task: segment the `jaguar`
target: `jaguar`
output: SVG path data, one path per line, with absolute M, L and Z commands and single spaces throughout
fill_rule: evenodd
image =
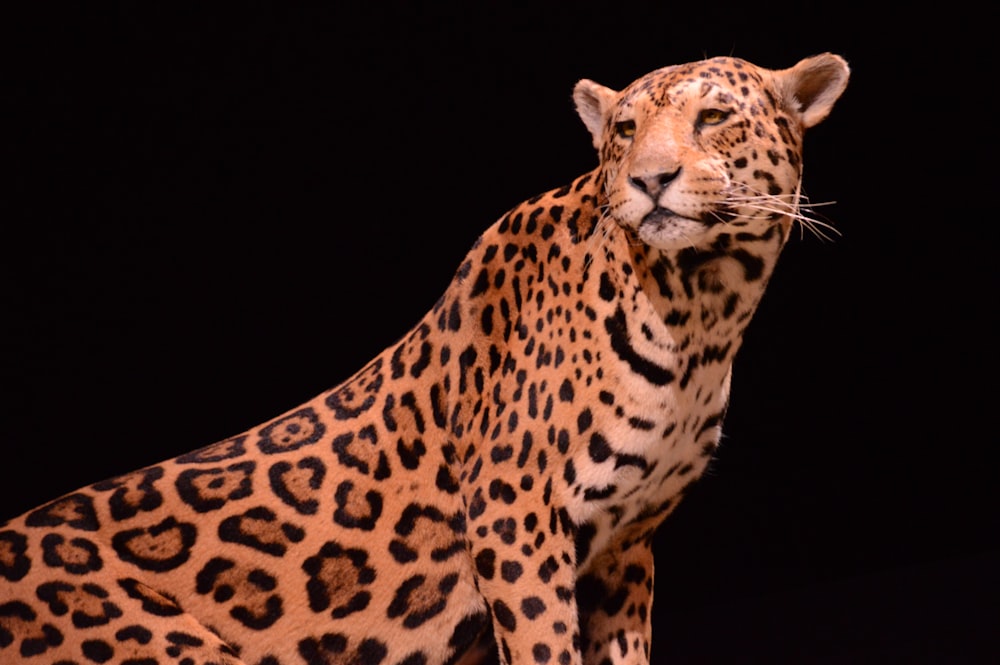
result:
M 651 648 L 655 531 L 707 466 L 719 444 L 734 358 L 792 228 L 814 224 L 801 200 L 804 132 L 826 118 L 846 87 L 850 68 L 839 55 L 824 53 L 774 71 L 730 56 L 657 69 L 617 91 L 584 78 L 571 97 L 598 153 L 598 166 L 573 181 L 514 206 L 477 239 L 439 300 L 411 330 L 340 384 L 259 426 L 170 460 L 83 487 L 0 525 L 0 658 L 4 663 L 290 665 L 434 665 L 497 662 L 507 665 L 647 664 Z

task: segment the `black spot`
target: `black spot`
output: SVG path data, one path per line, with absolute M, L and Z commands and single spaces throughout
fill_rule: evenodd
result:
M 468 390 L 467 376 L 467 372 L 474 364 L 478 355 L 474 346 L 470 345 L 459 355 L 459 368 L 460 372 L 459 379 L 459 393 L 463 394 Z
M 498 624 L 510 632 L 516 630 L 516 619 L 514 614 L 506 604 L 501 599 L 496 599 L 492 606 L 494 616 Z
M 388 459 L 384 451 L 379 451 L 379 461 L 373 476 L 376 481 L 383 480 L 391 476 L 391 470 L 389 466 Z
M 731 317 L 735 313 L 738 302 L 739 304 L 740 297 L 738 293 L 731 293 L 726 299 L 723 310 L 723 317 L 727 319 Z
M 517 525 L 515 520 L 510 516 L 505 518 L 500 518 L 494 521 L 492 527 L 493 530 L 505 544 L 513 544 L 516 540 Z
M 632 347 L 627 329 L 624 311 L 619 304 L 614 315 L 605 319 L 605 329 L 610 335 L 609 340 L 612 348 L 622 361 L 627 363 L 633 372 L 641 376 L 654 385 L 666 385 L 674 380 L 674 374 L 667 369 L 658 365 L 643 357 Z
M 481 578 L 488 580 L 493 579 L 495 572 L 496 555 L 494 550 L 490 548 L 485 548 L 478 553 L 475 558 L 476 569 Z
M 121 642 L 133 640 L 140 644 L 148 644 L 152 638 L 152 632 L 148 629 L 139 625 L 131 625 L 115 631 L 115 639 Z
M 97 545 L 84 538 L 73 538 L 67 541 L 61 533 L 49 533 L 41 541 L 43 552 L 43 560 L 48 566 L 62 568 L 72 575 L 83 575 L 90 572 L 102 570 L 103 562 L 99 555 Z
M 507 583 L 512 583 L 519 579 L 523 573 L 523 567 L 518 561 L 503 561 L 501 565 L 501 576 Z
M 432 345 L 428 342 L 424 341 L 421 345 L 420 354 L 418 358 L 413 364 L 410 369 L 410 373 L 413 378 L 419 378 L 423 371 L 430 364 L 432 349 Z
M 383 375 L 381 374 L 382 360 L 377 359 L 362 370 L 356 378 L 349 383 L 342 386 L 327 397 L 326 404 L 333 412 L 336 420 L 349 420 L 355 418 L 371 408 L 376 400 L 376 395 L 383 385 Z
M 505 445 L 501 446 L 499 445 L 492 448 L 491 453 L 491 460 L 495 463 L 501 463 L 513 457 L 513 447 L 509 445 Z
M 614 452 L 604 437 L 596 431 L 591 436 L 588 448 L 589 457 L 596 463 L 601 463 L 608 459 Z
M 535 661 L 540 665 L 544 665 L 550 661 L 551 657 L 551 650 L 548 645 L 541 643 L 536 643 L 532 648 L 532 654 Z
M 566 460 L 564 470 L 564 479 L 570 486 L 574 483 L 576 479 L 576 475 L 575 466 L 573 461 L 571 458 Z
M 655 426 L 654 422 L 633 416 L 628 418 L 628 424 L 634 429 L 645 431 L 652 430 Z
M 521 609 L 524 616 L 530 620 L 533 620 L 546 611 L 546 607 L 543 601 L 538 596 L 530 596 L 522 600 Z
M 565 379 L 560 386 L 558 393 L 560 400 L 564 402 L 572 402 L 574 398 L 574 391 L 572 383 L 569 379 Z
M 345 659 L 341 658 L 331 658 L 328 654 L 338 655 L 345 653 L 347 646 L 347 639 L 345 635 L 325 633 L 319 639 L 309 638 L 299 641 L 298 650 L 303 659 L 310 665 L 325 665 Z
M 48 604 L 50 611 L 57 616 L 62 616 L 68 612 L 68 606 L 59 595 L 63 592 L 71 592 L 75 590 L 75 586 L 67 582 L 54 581 L 41 584 L 36 590 L 36 594 L 39 599 Z
M 637 584 L 643 582 L 646 578 L 646 571 L 644 567 L 636 564 L 629 564 L 625 569 L 623 577 L 628 583 Z
M 96 640 L 85 640 L 81 645 L 81 649 L 85 657 L 92 662 L 101 663 L 106 662 L 112 658 L 114 654 L 113 648 L 106 641 Z
M 140 511 L 147 512 L 158 508 L 162 503 L 162 495 L 153 486 L 154 482 L 163 477 L 163 469 L 159 467 L 151 467 L 132 474 L 97 483 L 92 486 L 97 491 L 114 491 L 108 500 L 112 518 L 119 521 L 133 517 Z M 129 485 L 138 476 L 142 478 L 133 487 L 139 494 L 138 498 L 134 496 Z
M 289 485 L 286 478 L 288 473 L 295 469 L 297 474 L 307 472 L 309 477 L 306 483 L 309 489 L 314 491 L 319 490 L 326 473 L 326 467 L 318 457 L 307 457 L 297 461 L 294 466 L 289 462 L 283 460 L 275 463 L 269 470 L 268 475 L 271 489 L 278 498 L 301 514 L 306 515 L 315 515 L 318 509 L 319 501 L 309 492 L 298 496 Z
M 510 232 L 515 235 L 519 233 L 521 227 L 521 223 L 523 218 L 522 213 L 518 212 L 512 218 L 511 223 Z
M 414 438 L 412 442 L 408 445 L 401 437 L 397 442 L 397 454 L 403 466 L 408 469 L 414 470 L 419 467 L 421 459 L 427 450 L 422 438 Z
M 427 665 L 427 657 L 422 651 L 415 651 L 404 658 L 403 660 L 399 661 L 398 665 Z
M 459 482 L 455 479 L 447 465 L 441 464 L 436 475 L 435 484 L 438 489 L 449 494 L 453 494 L 459 491 L 460 487 Z
M 27 547 L 27 538 L 23 534 L 10 530 L 0 532 L 0 551 L 6 551 L 5 555 L 0 560 L 0 575 L 11 582 L 19 581 L 28 573 L 31 567 L 31 561 L 25 554 Z
M 460 301 L 456 299 L 453 303 L 449 311 L 448 322 L 448 329 L 452 331 L 458 331 L 461 327 L 461 318 Z
M 722 421 L 724 413 L 719 412 L 712 415 L 707 418 L 706 419 L 699 429 L 696 436 L 700 437 L 705 432 L 710 429 L 717 427 Z
M 599 295 L 603 300 L 610 302 L 616 297 L 616 290 L 609 277 L 608 272 L 602 272 L 600 276 Z
M 486 503 L 482 496 L 481 490 L 478 488 L 469 503 L 468 510 L 469 519 L 473 521 L 484 513 L 486 508 Z
M 102 613 L 97 615 L 92 615 L 79 611 L 74 612 L 71 618 L 75 628 L 87 628 L 97 626 L 105 625 L 114 619 L 122 616 L 122 611 L 115 604 L 105 601 L 102 605 Z
M 474 284 L 470 292 L 470 297 L 473 298 L 478 296 L 485 292 L 489 287 L 489 275 L 487 269 L 483 268 L 478 274 Z
M 80 493 L 74 493 L 51 502 L 29 513 L 25 521 L 26 526 L 33 527 L 50 527 L 59 526 L 64 524 L 73 528 L 86 531 L 96 531 L 100 527 L 93 505 L 93 500 L 90 496 Z
M 483 466 L 483 457 L 477 457 L 475 462 L 471 470 L 467 479 L 469 483 L 474 483 L 478 478 L 482 470 Z
M 528 235 L 534 233 L 537 228 L 538 220 L 537 222 L 538 217 L 545 211 L 541 208 L 535 208 L 530 215 L 528 221 L 525 226 L 525 231 Z
M 538 521 L 537 515 L 533 512 L 524 517 L 524 527 L 526 531 L 530 533 L 536 528 Z
M 451 574 L 446 576 L 438 583 L 437 588 L 439 594 L 437 600 L 416 608 L 412 607 L 410 603 L 410 596 L 417 590 L 424 586 L 427 581 L 424 575 L 415 575 L 407 579 L 398 587 L 395 595 L 387 610 L 387 617 L 394 618 L 406 614 L 402 623 L 405 628 L 413 629 L 420 626 L 428 620 L 441 613 L 447 606 L 447 597 L 453 589 L 458 580 L 458 574 Z M 421 596 L 426 594 L 417 594 Z
M 553 556 L 549 556 L 540 566 L 538 572 L 539 577 L 546 585 L 550 581 L 553 575 L 559 568 L 559 564 Z
M 744 249 L 735 249 L 730 252 L 729 256 L 741 263 L 744 269 L 744 279 L 748 282 L 759 280 L 763 275 L 765 265 L 763 259 L 756 255 L 752 254 Z
M 367 463 L 350 452 L 349 447 L 354 439 L 354 434 L 350 432 L 338 435 L 332 440 L 332 447 L 333 451 L 337 456 L 340 464 L 348 468 L 355 468 L 364 475 L 368 475 L 369 471 L 369 467 Z
M 388 546 L 389 552 L 398 563 L 408 563 L 418 559 L 418 553 L 401 541 L 394 539 Z
M 368 555 L 364 550 L 353 548 L 345 548 L 335 541 L 327 541 L 316 554 L 306 559 L 301 567 L 309 576 L 306 586 L 310 609 L 315 612 L 320 612 L 332 607 L 331 617 L 342 618 L 367 607 L 371 597 L 370 592 L 358 588 L 371 584 L 375 578 L 375 570 L 367 564 Z
M 664 318 L 664 323 L 669 326 L 678 326 L 686 324 L 690 317 L 691 313 L 690 311 L 683 311 L 676 309 L 672 309 Z
M 513 486 L 499 479 L 495 479 L 490 483 L 489 490 L 490 499 L 499 499 L 509 505 L 513 504 L 516 500 L 517 494 Z
M 362 641 L 354 654 L 349 657 L 344 656 L 348 647 L 348 640 L 346 636 L 336 633 L 325 633 L 318 639 L 310 637 L 299 642 L 298 647 L 299 653 L 308 665 L 328 665 L 332 663 L 349 663 L 353 665 L 379 665 L 387 655 L 388 649 L 385 644 L 373 638 L 369 638 Z
M 310 407 L 305 407 L 278 419 L 260 430 L 260 439 L 257 445 L 264 454 L 274 454 L 295 450 L 303 446 L 315 444 L 324 435 L 325 427 L 320 421 L 314 410 Z
M 276 514 L 266 506 L 259 506 L 250 509 L 241 514 L 232 515 L 221 522 L 218 528 L 218 535 L 222 541 L 240 544 L 277 557 L 283 556 L 287 550 L 287 542 L 299 542 L 304 538 L 305 532 L 300 528 L 288 523 L 278 522 Z M 264 539 L 256 531 L 261 529 L 268 538 Z
M 74 585 L 60 581 L 42 583 L 36 590 L 37 597 L 48 604 L 50 611 L 57 616 L 64 615 L 69 611 L 69 607 L 64 599 L 64 595 L 77 608 L 72 612 L 71 619 L 75 628 L 88 628 L 107 624 L 112 620 L 120 617 L 124 614 L 119 607 L 106 599 L 110 596 L 107 591 L 95 584 L 83 584 L 78 591 Z M 100 612 L 96 614 L 89 614 L 82 609 L 82 605 L 79 601 L 83 593 L 99 600 Z
M 230 584 L 218 583 L 218 576 L 236 567 L 232 560 L 219 557 L 212 557 L 196 575 L 196 592 L 203 595 L 212 593 L 215 601 L 221 603 L 230 600 L 235 594 L 235 590 Z
M 183 501 L 200 513 L 218 510 L 230 502 L 247 497 L 252 493 L 252 475 L 256 465 L 252 461 L 236 462 L 228 467 L 186 469 L 176 478 L 175 485 L 179 495 Z
M 283 616 L 282 597 L 271 594 L 264 602 L 262 608 L 256 607 L 252 609 L 238 604 L 230 609 L 230 615 L 246 627 L 255 630 L 264 630 L 270 627 Z
M 614 467 L 616 470 L 625 466 L 633 466 L 646 471 L 649 465 L 644 457 L 637 455 L 622 453 L 617 453 L 615 456 L 615 463 Z M 643 477 L 648 476 L 645 473 Z
M 616 636 L 616 640 L 618 644 L 619 648 L 623 655 L 628 653 L 628 645 L 627 640 L 625 636 L 624 630 L 619 630 Z
M 606 499 L 614 495 L 617 490 L 617 485 L 611 484 L 600 488 L 594 487 L 587 487 L 584 492 L 584 501 L 592 501 Z
M 374 490 L 369 490 L 363 497 L 369 508 L 367 514 L 352 514 L 347 507 L 351 501 L 351 494 L 354 489 L 354 484 L 350 481 L 344 481 L 339 484 L 334 496 L 337 506 L 333 518 L 336 523 L 347 528 L 355 528 L 367 531 L 373 531 L 377 521 L 381 514 L 383 505 L 382 496 Z
M 173 658 L 177 658 L 182 655 L 187 647 L 198 647 L 203 646 L 204 642 L 200 637 L 177 631 L 171 631 L 165 635 L 166 640 L 172 644 L 165 649 L 167 655 Z
M 568 430 L 564 429 L 560 429 L 557 435 L 557 448 L 560 453 L 565 454 L 568 450 L 569 445 L 570 441 L 569 434 Z

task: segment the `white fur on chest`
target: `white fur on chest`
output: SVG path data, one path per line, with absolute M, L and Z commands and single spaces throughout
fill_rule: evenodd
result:
M 706 467 L 721 436 L 721 417 L 728 401 L 731 362 L 701 374 L 682 390 L 677 385 L 653 391 L 648 388 L 619 392 L 615 404 L 601 410 L 605 417 L 599 420 L 595 430 L 612 452 L 602 462 L 596 462 L 589 447 L 581 446 L 573 457 L 576 472 L 575 483 L 564 486 L 564 502 L 575 525 L 590 523 L 596 530 L 590 549 L 590 558 L 602 551 L 617 530 L 643 516 L 666 506 L 663 516 L 676 505 L 684 488 L 699 477 Z M 642 429 L 637 429 L 630 418 L 642 418 Z M 614 491 L 606 497 L 601 497 L 610 487 Z

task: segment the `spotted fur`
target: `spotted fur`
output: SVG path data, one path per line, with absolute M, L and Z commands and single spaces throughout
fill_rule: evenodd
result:
M 704 469 L 719 441 L 734 357 L 795 217 L 802 166 L 802 132 L 825 117 L 846 85 L 848 70 L 841 58 L 826 53 L 774 72 L 737 59 L 719 58 L 653 71 L 618 93 L 585 79 L 575 87 L 574 101 L 601 157 L 597 169 L 513 208 L 479 238 L 435 307 L 408 333 L 347 381 L 259 427 L 180 457 L 81 489 L 0 526 L 0 661 L 14 663 L 441 665 L 494 656 L 502 663 L 552 665 L 648 663 L 653 582 L 652 533 Z

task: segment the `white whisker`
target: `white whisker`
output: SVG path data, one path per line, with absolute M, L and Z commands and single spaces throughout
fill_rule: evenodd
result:
M 739 190 L 729 194 L 724 202 L 727 207 L 749 211 L 744 213 L 736 212 L 731 215 L 732 219 L 748 220 L 759 219 L 762 213 L 769 216 L 774 215 L 786 216 L 798 223 L 801 238 L 807 230 L 820 240 L 833 241 L 832 233 L 840 237 L 841 232 L 830 223 L 822 220 L 811 214 L 817 208 L 834 204 L 833 201 L 813 203 L 797 189 L 796 193 L 783 195 L 772 195 L 758 190 L 744 183 L 739 185 Z

